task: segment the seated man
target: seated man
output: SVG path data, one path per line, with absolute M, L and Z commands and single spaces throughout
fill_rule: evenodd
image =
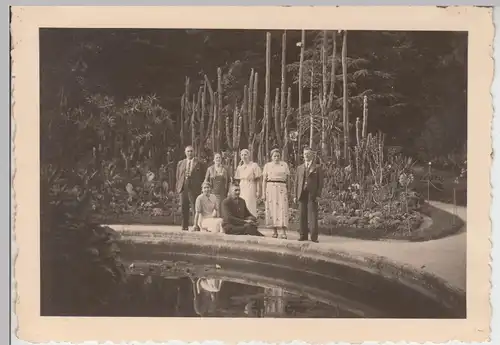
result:
M 244 200 L 239 197 L 240 193 L 240 187 L 234 183 L 230 187 L 229 195 L 226 199 L 222 201 L 221 207 L 223 220 L 222 223 L 222 228 L 226 234 L 239 235 L 244 235 L 265 236 L 257 230 L 257 220 L 249 211 Z
M 219 214 L 217 199 L 215 195 L 211 193 L 211 186 L 209 182 L 204 182 L 202 185 L 202 193 L 197 198 L 195 204 L 194 230 L 198 232 L 200 228 L 206 231 L 213 232 L 222 232 L 221 224 L 222 220 L 218 214 Z

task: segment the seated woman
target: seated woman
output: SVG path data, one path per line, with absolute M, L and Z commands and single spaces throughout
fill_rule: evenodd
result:
M 222 231 L 221 222 L 222 224 L 222 219 L 219 215 L 220 213 L 218 204 L 217 199 L 215 195 L 211 193 L 211 186 L 209 182 L 204 182 L 202 185 L 202 193 L 197 198 L 195 202 L 195 215 L 194 219 L 195 231 L 202 229 L 206 231 L 217 233 Z

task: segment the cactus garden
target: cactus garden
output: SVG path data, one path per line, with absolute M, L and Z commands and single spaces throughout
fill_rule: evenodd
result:
M 383 113 L 399 107 L 405 108 L 404 97 L 386 92 L 388 82 L 397 77 L 386 71 L 371 70 L 369 61 L 362 57 L 349 57 L 348 31 L 298 32 L 291 39 L 288 31 L 260 33 L 265 44 L 260 52 L 264 66 L 255 68 L 239 59 L 212 71 L 203 71 L 195 78 L 185 75 L 179 103 L 167 109 L 161 97 L 155 94 L 126 98 L 120 101 L 116 97 L 90 92 L 81 85 L 79 97 L 82 104 L 69 104 L 76 101 L 61 88 L 58 113 L 41 129 L 50 135 L 52 140 L 69 141 L 64 136 L 86 136 L 76 153 L 73 178 L 85 184 L 73 188 L 74 197 L 84 200 L 78 193 L 86 194 L 91 218 L 105 223 L 122 222 L 164 224 L 180 224 L 180 209 L 178 197 L 174 192 L 175 168 L 185 145 L 193 145 L 197 156 L 209 165 L 215 152 L 222 152 L 224 163 L 232 172 L 237 168 L 239 151 L 248 148 L 254 161 L 262 166 L 270 159 L 269 153 L 272 148 L 279 148 L 292 169 L 301 163 L 301 147 L 312 146 L 325 171 L 325 187 L 320 202 L 320 223 L 323 233 L 374 238 L 409 236 L 424 223 L 425 199 L 430 198 L 430 190 L 443 188 L 442 183 L 433 178 L 430 169 L 420 177 L 415 166 L 424 164 L 416 154 L 408 155 L 402 146 L 388 144 L 387 133 L 376 125 Z M 294 38 L 298 53 L 297 60 L 291 60 L 287 49 Z M 63 170 L 49 164 L 45 168 L 64 181 Z M 297 222 L 295 205 L 291 205 L 292 229 Z M 66 127 L 65 134 L 53 131 L 62 121 Z M 454 179 L 466 181 L 462 170 Z M 75 64 L 83 69 L 81 58 Z M 264 218 L 262 204 L 259 217 Z M 463 169 L 464 163 L 454 162 Z M 377 81 L 385 86 L 377 88 Z

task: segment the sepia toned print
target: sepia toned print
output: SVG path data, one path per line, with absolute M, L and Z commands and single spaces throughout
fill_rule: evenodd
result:
M 491 118 L 491 12 L 487 9 L 453 9 L 421 8 L 412 15 L 407 8 L 384 8 L 388 21 L 347 22 L 345 16 L 352 8 L 306 8 L 318 18 L 308 24 L 295 8 L 252 8 L 237 26 L 229 20 L 236 8 L 203 9 L 216 15 L 205 23 L 179 19 L 188 7 L 154 9 L 166 14 L 163 22 L 124 22 L 108 23 L 101 19 L 77 26 L 61 19 L 81 14 L 106 13 L 106 8 L 17 8 L 13 33 L 19 38 L 14 45 L 14 118 L 17 123 L 15 153 L 16 228 L 19 337 L 32 341 L 137 340 L 166 340 L 157 325 L 174 329 L 172 338 L 186 340 L 342 341 L 387 340 L 423 341 L 480 340 L 489 337 L 489 251 L 488 212 L 483 209 L 489 201 L 489 125 Z M 270 332 L 247 333 L 263 317 Z M 23 193 L 32 174 L 39 198 Z M 36 88 L 29 86 L 24 64 L 39 77 Z M 248 21 L 252 12 L 267 19 L 254 25 Z M 326 22 L 325 11 L 339 18 L 334 27 Z M 36 280 L 24 275 L 29 267 L 39 269 Z M 431 24 L 421 21 L 426 11 L 437 18 Z M 32 106 L 22 92 L 36 96 Z M 344 326 L 335 336 L 325 330 Z M 468 122 L 471 112 L 485 115 Z M 28 299 L 28 285 L 37 297 Z M 144 19 L 152 9 L 140 9 Z M 196 336 L 188 330 L 193 327 L 201 331 Z M 118 8 L 126 19 L 128 8 Z M 280 11 L 281 25 L 273 23 Z M 71 327 L 60 331 L 60 321 Z M 26 35 L 37 36 L 28 45 Z

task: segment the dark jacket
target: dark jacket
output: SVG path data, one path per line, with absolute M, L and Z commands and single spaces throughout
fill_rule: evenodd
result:
M 307 189 L 309 192 L 311 198 L 314 199 L 320 196 L 322 191 L 323 185 L 323 171 L 320 165 L 313 162 L 310 167 L 306 172 L 305 163 L 299 166 L 298 167 L 295 175 L 294 190 L 294 195 L 297 200 L 301 199 L 301 194 L 303 190 L 305 178 L 307 179 Z
M 193 158 L 193 166 L 191 170 L 191 175 L 190 179 L 191 185 L 191 190 L 197 191 L 201 192 L 201 186 L 205 176 L 205 169 L 202 162 L 197 159 L 198 158 Z M 182 159 L 184 160 L 179 161 L 177 165 L 176 178 L 176 189 L 177 193 L 181 193 L 183 189 L 186 176 L 187 163 L 187 159 Z
M 229 197 L 222 201 L 221 210 L 223 220 L 222 222 L 222 226 L 231 225 L 240 226 L 246 224 L 245 219 L 251 217 L 255 219 L 248 209 L 246 203 L 243 199 L 239 197 L 236 199 Z

